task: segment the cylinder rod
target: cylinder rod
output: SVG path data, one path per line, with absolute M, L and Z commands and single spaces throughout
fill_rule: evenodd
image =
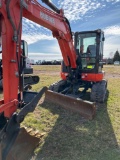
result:
M 59 14 L 60 14 L 60 10 L 51 2 L 48 0 L 42 0 L 42 2 L 46 4 L 48 6 L 53 10 Z

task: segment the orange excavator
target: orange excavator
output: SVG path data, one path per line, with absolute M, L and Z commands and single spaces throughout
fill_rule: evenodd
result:
M 76 32 L 74 35 L 75 38 L 73 43 L 73 36 L 68 19 L 64 15 L 63 10 L 58 8 L 48 0 L 41 0 L 52 9 L 49 9 L 44 7 L 39 3 L 35 0 L 0 0 L 0 36 L 2 40 L 2 60 L 3 98 L 0 102 L 0 129 L 1 127 L 0 136 L 0 160 L 25 160 L 30 159 L 30 154 L 38 141 L 38 139 L 28 135 L 24 128 L 19 127 L 22 122 L 27 114 L 34 111 L 40 99 L 45 92 L 46 96 L 46 99 L 55 102 L 57 102 L 64 107 L 72 110 L 80 114 L 89 119 L 93 118 L 95 114 L 95 103 L 93 102 L 84 101 L 80 99 L 81 95 L 90 87 L 92 91 L 91 97 L 93 101 L 104 101 L 105 97 L 107 82 L 103 80 L 102 63 L 103 49 L 104 33 L 100 30 L 85 32 Z M 26 69 L 25 61 L 27 53 L 27 43 L 21 40 L 22 28 L 22 18 L 24 17 L 52 31 L 53 36 L 57 39 L 62 55 L 63 59 L 62 66 L 62 70 L 61 74 L 62 80 L 56 83 L 52 84 L 49 88 L 43 87 L 39 92 L 35 92 L 29 91 L 30 83 L 37 83 L 39 78 L 32 76 L 28 76 L 27 79 L 25 74 L 31 74 L 31 69 Z M 81 87 L 85 89 L 82 91 L 78 91 Z M 79 47 L 84 46 L 83 52 Z M 98 94 L 102 93 L 102 95 Z
M 61 80 L 51 85 L 48 90 L 54 91 L 48 94 L 49 100 L 53 101 L 54 103 L 53 97 L 55 96 L 50 96 L 53 92 L 58 93 L 64 95 L 65 100 L 66 102 L 66 96 L 77 98 L 81 98 L 85 95 L 87 90 L 91 89 L 90 97 L 91 101 L 96 102 L 104 102 L 106 97 L 107 83 L 108 82 L 104 79 L 104 72 L 102 71 L 103 65 L 102 61 L 103 57 L 103 46 L 105 38 L 104 37 L 104 32 L 100 29 L 96 29 L 98 30 L 90 31 L 76 32 L 74 35 L 74 45 L 76 52 L 77 59 L 76 62 L 77 66 L 76 70 L 72 70 L 67 66 L 66 65 L 63 59 L 61 66 Z M 84 103 L 85 105 L 83 108 L 84 112 L 84 116 L 88 118 L 92 118 L 92 114 L 88 112 L 88 108 L 90 108 L 91 107 Z M 58 99 L 57 97 L 56 102 L 59 102 L 59 104 L 64 106 L 64 105 L 63 101 L 59 101 L 59 97 Z M 73 105 L 71 102 L 71 109 Z M 86 105 L 87 107 L 86 111 L 85 109 Z

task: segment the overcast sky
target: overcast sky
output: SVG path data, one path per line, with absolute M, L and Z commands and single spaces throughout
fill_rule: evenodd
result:
M 63 8 L 64 10 L 65 15 L 68 19 L 70 22 L 71 27 L 73 32 L 79 31 L 90 30 L 95 30 L 99 28 L 103 30 L 105 33 L 104 55 L 104 57 L 108 57 L 115 53 L 116 50 L 120 51 L 120 0 L 52 0 L 53 3 L 59 8 Z M 29 46 L 29 53 L 30 57 L 35 56 L 32 58 L 36 59 L 40 59 L 39 55 L 44 54 L 46 54 L 50 60 L 50 56 L 54 56 L 55 53 L 58 57 L 62 55 L 61 54 L 59 47 L 57 43 L 57 40 L 52 37 L 51 31 L 28 20 L 24 18 L 23 21 L 23 29 L 22 38 L 28 42 Z M 46 6 L 40 1 L 42 0 L 38 0 L 40 4 Z M 55 57 L 51 57 L 52 60 Z

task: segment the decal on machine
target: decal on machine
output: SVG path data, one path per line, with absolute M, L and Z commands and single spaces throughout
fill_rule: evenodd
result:
M 40 12 L 40 17 L 45 20 L 51 22 L 49 23 L 55 24 L 55 22 L 54 18 L 53 18 L 46 14 L 42 12 Z

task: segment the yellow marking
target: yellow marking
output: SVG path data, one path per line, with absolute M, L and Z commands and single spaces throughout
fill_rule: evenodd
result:
M 90 65 L 86 67 L 89 69 L 92 69 L 94 67 Z

